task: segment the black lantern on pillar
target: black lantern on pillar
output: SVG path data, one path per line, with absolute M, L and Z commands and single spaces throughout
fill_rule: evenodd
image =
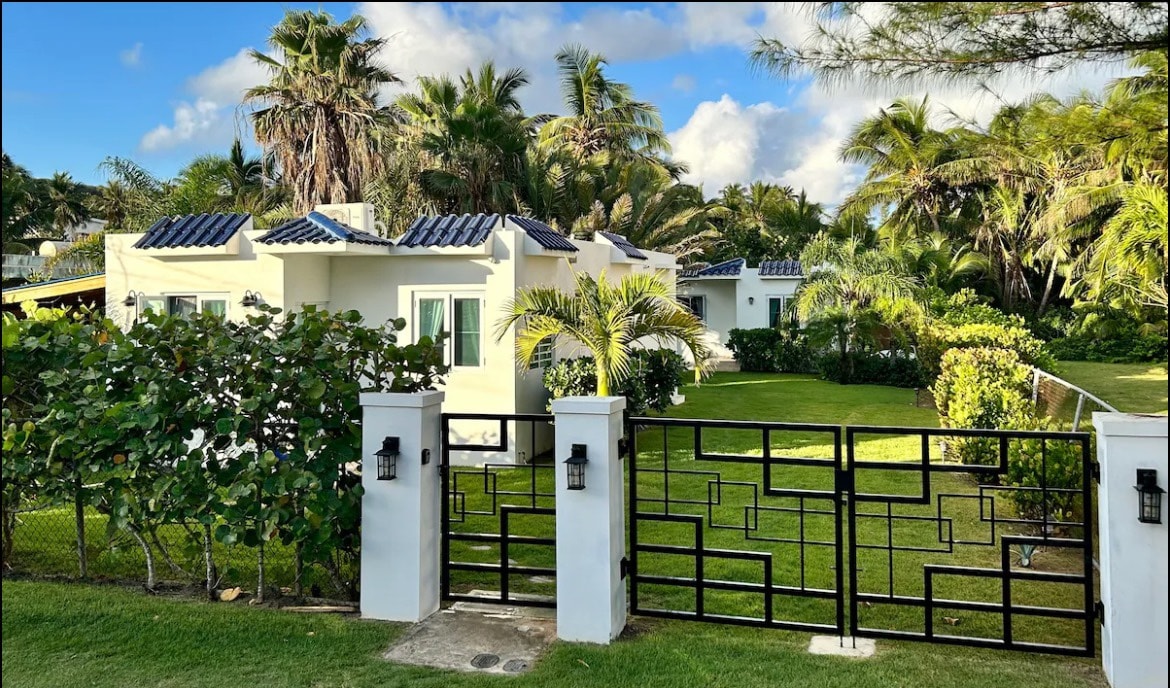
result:
M 398 437 L 389 436 L 384 438 L 382 448 L 375 453 L 377 460 L 377 480 L 392 480 L 396 478 L 396 463 L 399 455 L 400 441 Z
M 586 444 L 571 444 L 571 456 L 564 462 L 567 468 L 568 486 L 568 490 L 581 490 L 585 489 L 585 466 L 588 462 L 586 455 Z
M 1143 523 L 1162 524 L 1161 511 L 1162 496 L 1165 491 L 1157 485 L 1157 471 L 1153 469 L 1137 469 L 1137 482 L 1135 489 L 1139 494 L 1139 509 L 1138 520 Z

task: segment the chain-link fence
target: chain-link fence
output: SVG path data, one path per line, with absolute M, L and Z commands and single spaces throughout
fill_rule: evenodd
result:
M 24 505 L 11 517 L 11 551 L 7 561 L 12 571 L 26 574 L 78 578 L 81 574 L 78 546 L 78 519 L 74 506 Z M 129 530 L 109 528 L 109 516 L 87 506 L 83 512 L 86 569 L 89 578 L 124 581 L 145 581 L 147 575 L 146 556 L 142 545 Z M 203 528 L 197 524 L 167 524 L 141 531 L 142 538 L 151 551 L 158 580 L 171 584 L 203 586 L 206 578 Z M 307 562 L 302 568 L 300 585 L 302 595 L 335 599 L 353 599 L 358 578 L 358 563 L 355 555 L 338 552 L 331 566 Z M 212 549 L 217 575 L 217 587 L 221 589 L 238 586 L 248 591 L 256 591 L 260 549 L 241 545 L 225 546 L 213 539 Z M 297 586 L 296 555 L 294 547 L 274 540 L 264 547 L 266 592 L 293 595 Z
M 1038 368 L 1033 368 L 1032 379 L 1032 399 L 1038 415 L 1045 416 L 1054 420 L 1071 430 L 1077 431 L 1090 424 L 1093 411 L 1117 412 L 1117 409 L 1094 395 L 1069 382 Z

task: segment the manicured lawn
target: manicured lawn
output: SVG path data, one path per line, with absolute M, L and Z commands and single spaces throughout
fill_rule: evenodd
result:
M 26 688 L 160 686 L 168 688 L 232 688 L 246 686 L 378 688 L 392 686 L 449 687 L 509 686 L 637 688 L 711 686 L 732 688 L 813 687 L 931 688 L 944 685 L 974 688 L 1026 685 L 1030 688 L 1098 688 L 1105 685 L 1095 662 L 1032 655 L 893 642 L 881 642 L 878 657 L 863 661 L 807 655 L 807 634 L 674 622 L 638 622 L 633 636 L 607 648 L 557 643 L 531 673 L 517 677 L 490 677 L 406 667 L 381 660 L 378 655 L 404 630 L 401 626 L 318 615 L 300 615 L 273 610 L 152 597 L 118 588 L 9 581 L 3 583 L 2 640 L 4 684 Z
M 1095 395 L 1124 412 L 1145 413 L 1166 413 L 1168 408 L 1167 385 L 1168 381 L 1167 366 L 1158 364 L 1120 364 L 1064 361 L 1059 364 L 1060 376 L 1072 383 Z

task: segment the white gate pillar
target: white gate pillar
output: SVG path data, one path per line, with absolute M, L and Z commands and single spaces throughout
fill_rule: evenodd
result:
M 442 391 L 427 391 L 414 394 L 384 393 L 362 393 L 360 399 L 363 409 L 362 438 L 362 499 L 360 612 L 363 617 L 383 620 L 417 622 L 436 612 L 439 606 L 441 503 L 439 472 Z M 393 479 L 380 479 L 377 452 L 382 449 L 385 438 L 397 438 L 398 452 L 395 462 Z M 424 466 L 424 453 L 429 454 Z
M 555 417 L 557 636 L 563 640 L 607 644 L 621 633 L 626 623 L 626 592 L 620 564 L 625 554 L 625 511 L 623 474 L 618 447 L 626 401 L 624 397 L 566 397 L 551 402 Z M 570 489 L 566 461 L 572 454 L 574 445 L 585 445 L 584 489 Z
M 1165 688 L 1168 684 L 1167 654 L 1168 634 L 1167 593 L 1168 537 L 1165 511 L 1160 524 L 1139 523 L 1139 495 L 1135 488 L 1137 469 L 1156 469 L 1158 484 L 1165 490 L 1168 477 L 1167 439 L 1168 417 L 1140 416 L 1118 413 L 1093 413 L 1093 424 L 1097 432 L 1098 455 L 1101 471 L 1098 492 L 1099 554 L 1102 600 L 1104 607 L 1102 622 L 1102 657 L 1105 674 L 1113 688 Z

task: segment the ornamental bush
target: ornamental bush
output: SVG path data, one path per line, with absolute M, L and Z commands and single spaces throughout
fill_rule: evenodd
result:
M 944 322 L 935 321 L 927 325 L 920 331 L 917 352 L 926 374 L 933 379 L 940 374 L 945 353 L 955 349 L 976 348 L 992 348 L 1013 351 L 1022 363 L 1051 371 L 1055 369 L 1055 360 L 1046 349 L 1044 343 L 1023 326 L 982 323 L 951 325 Z
M 732 352 L 742 371 L 749 372 L 774 372 L 805 373 L 816 372 L 817 368 L 812 349 L 808 337 L 798 326 L 785 326 L 778 328 L 730 329 L 727 346 Z
M 994 348 L 960 348 L 947 351 L 942 358 L 942 371 L 934 383 L 932 390 L 943 427 L 996 429 L 1019 427 L 1030 417 L 1031 409 L 1029 395 L 1029 369 L 1014 351 Z M 998 465 L 997 440 L 978 438 L 958 438 L 950 442 L 948 450 L 954 452 L 959 461 L 966 464 L 985 465 Z
M 615 387 L 615 392 L 627 398 L 627 410 L 632 414 L 640 414 L 651 408 L 661 413 L 670 407 L 673 394 L 683 383 L 687 370 L 684 359 L 676 352 L 664 349 L 640 350 L 632 351 L 631 374 Z M 594 359 L 587 357 L 561 360 L 544 372 L 543 380 L 553 399 L 569 396 L 594 396 L 597 390 L 596 367 Z M 547 409 L 551 411 L 551 399 Z
M 840 354 L 825 354 L 818 357 L 816 362 L 818 373 L 822 379 L 842 384 L 872 384 L 917 389 L 925 384 L 925 378 L 921 364 L 916 359 L 903 355 L 884 356 L 866 352 L 852 352 L 847 355 L 843 366 Z
M 1036 521 L 1074 521 L 1074 511 L 1079 505 L 1078 492 L 1061 492 L 1052 490 L 1079 490 L 1083 484 L 1083 460 L 1080 443 L 1066 440 L 1042 440 L 1029 438 L 1010 442 L 1006 482 L 1008 486 L 1024 489 L 1008 492 L 1020 518 Z M 1013 429 L 1056 431 L 1063 429 L 1049 420 L 1028 418 Z M 1047 494 L 1043 491 L 1041 487 L 1048 488 Z

